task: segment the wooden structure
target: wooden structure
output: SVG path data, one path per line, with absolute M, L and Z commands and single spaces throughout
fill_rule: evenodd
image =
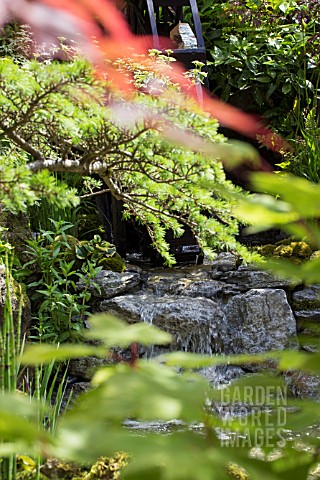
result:
M 192 25 L 196 40 L 196 46 L 192 48 L 172 48 L 173 52 L 172 56 L 185 65 L 187 70 L 194 68 L 193 61 L 197 60 L 203 62 L 206 66 L 206 53 L 201 24 L 196 0 L 137 0 L 135 3 L 128 1 L 126 11 L 128 21 L 134 33 L 141 34 L 147 34 L 152 36 L 152 48 L 160 50 L 164 49 L 161 43 L 161 38 L 165 37 L 169 38 L 172 30 L 175 26 L 184 21 L 186 12 L 189 14 L 188 19 L 192 20 Z M 207 79 L 204 86 L 208 87 Z

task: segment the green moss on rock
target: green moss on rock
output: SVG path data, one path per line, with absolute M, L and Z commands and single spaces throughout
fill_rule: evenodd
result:
M 263 256 L 269 256 L 273 255 L 275 248 L 276 248 L 275 245 L 271 244 L 266 244 L 268 245 L 264 245 L 258 248 L 259 253 Z
M 103 457 L 98 460 L 91 468 L 90 472 L 84 477 L 84 480 L 96 480 L 100 479 L 109 480 L 116 480 L 120 479 L 121 471 L 128 463 L 128 455 L 124 453 L 117 453 L 111 458 Z
M 290 239 L 286 239 L 273 245 L 274 244 L 268 244 L 257 248 L 257 250 L 261 255 L 265 257 L 288 258 L 294 263 L 299 264 L 303 261 L 309 259 L 313 255 L 313 251 L 311 247 L 306 242 L 302 241 L 294 241 L 291 237 Z M 320 257 L 320 251 L 319 254 Z
M 238 480 L 249 480 L 249 477 L 247 473 L 243 468 L 236 464 L 230 463 L 227 468 L 228 473 L 231 478 L 231 479 Z
M 320 258 L 320 250 L 315 250 L 317 251 L 314 251 L 310 257 L 310 260 L 315 260 Z
M 295 256 L 305 259 L 309 259 L 313 252 L 311 248 L 306 242 L 301 241 L 299 242 L 292 242 L 292 249 L 293 247 L 292 255 Z
M 274 256 L 281 257 L 291 257 L 293 253 L 293 249 L 291 245 L 281 245 L 277 247 L 276 247 L 273 253 Z
M 112 271 L 121 273 L 125 271 L 126 269 L 125 262 L 123 258 L 117 253 L 115 253 L 112 257 L 108 257 L 102 258 L 98 261 L 98 265 L 103 267 L 103 269 L 108 270 L 112 270 Z
M 57 459 L 47 459 L 46 463 L 41 468 L 42 479 L 61 480 L 120 480 L 121 471 L 128 463 L 129 456 L 124 453 L 117 453 L 112 457 L 101 457 L 94 465 L 90 466 L 77 465 L 73 463 Z M 35 477 L 35 472 L 30 472 L 28 477 L 23 470 L 18 480 L 25 480 L 23 479 L 33 480 Z

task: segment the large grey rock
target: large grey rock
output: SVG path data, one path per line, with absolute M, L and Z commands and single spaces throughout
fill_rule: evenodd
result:
M 213 270 L 211 273 L 212 278 L 225 282 L 229 284 L 236 284 L 239 289 L 243 291 L 247 291 L 251 289 L 274 288 L 287 288 L 292 285 L 290 281 L 276 277 L 272 274 L 266 271 L 260 271 L 244 266 L 240 266 L 237 271 L 220 272 L 222 271 Z
M 221 345 L 219 335 L 220 326 L 223 318 L 223 313 L 219 304 L 207 298 L 194 298 L 182 296 L 168 296 L 160 297 L 150 294 L 144 294 L 140 295 L 128 295 L 103 301 L 100 305 L 101 310 L 121 317 L 128 322 L 136 322 L 143 321 L 155 325 L 171 334 L 174 340 L 172 346 L 173 349 L 189 351 L 200 353 L 212 353 L 221 351 Z
M 298 345 L 296 334 L 296 322 L 291 309 L 287 301 L 286 295 L 284 291 L 279 289 L 253 289 L 244 294 L 237 295 L 230 299 L 225 308 L 225 313 L 223 327 L 220 332 L 223 342 L 225 353 L 231 354 L 246 353 L 256 353 L 295 347 L 295 349 Z
M 292 303 L 294 311 L 312 310 L 320 308 L 320 285 L 314 285 L 312 286 L 303 288 L 303 289 L 293 292 L 292 299 L 293 303 Z
M 184 294 L 184 292 L 187 287 L 195 282 L 203 282 L 211 280 L 209 274 L 210 268 L 209 266 L 193 267 L 178 267 L 174 269 L 155 269 L 148 272 L 148 278 L 144 286 L 144 291 L 158 295 L 171 295 Z
M 235 284 L 229 284 L 223 281 L 212 279 L 212 272 L 210 266 L 206 265 L 200 267 L 178 268 L 174 271 L 167 269 L 157 270 L 149 272 L 148 279 L 143 288 L 144 291 L 160 296 L 165 295 L 179 295 L 195 297 L 203 297 L 211 299 L 215 299 L 240 293 L 243 290 Z M 235 261 L 236 257 L 232 254 L 219 254 L 220 260 L 215 260 L 222 269 L 220 275 L 226 270 L 224 269 L 228 264 L 228 268 L 236 268 L 235 263 L 231 266 L 231 260 Z M 222 255 L 227 256 L 221 258 Z
M 191 283 L 183 289 L 183 295 L 194 297 L 199 297 L 199 296 L 207 298 L 214 299 L 219 298 L 223 293 L 226 287 L 225 283 L 214 280 L 202 280 L 196 281 Z
M 228 286 L 223 282 L 209 279 L 199 280 L 195 280 L 187 278 L 182 278 L 174 281 L 166 278 L 161 278 L 157 281 L 149 281 L 146 288 L 149 292 L 159 296 L 162 295 L 180 295 L 194 297 L 203 297 L 211 299 L 216 299 L 223 295 L 226 290 L 227 292 L 227 287 L 231 287 L 234 291 L 235 286 L 229 285 Z M 238 288 L 235 293 L 239 293 Z
M 134 288 L 137 287 L 140 281 L 140 274 L 136 273 L 127 272 L 123 273 L 114 272 L 110 270 L 101 270 L 97 275 L 94 280 L 94 284 L 89 286 L 89 290 L 95 297 L 100 298 L 111 298 L 120 294 L 130 291 Z M 86 287 L 83 281 L 78 281 L 77 286 L 78 290 L 82 290 Z M 98 288 L 95 286 L 98 285 Z

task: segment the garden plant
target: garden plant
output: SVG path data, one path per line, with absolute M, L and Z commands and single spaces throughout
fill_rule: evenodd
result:
M 3 219 L 11 212 L 18 219 L 44 200 L 61 211 L 79 206 L 79 193 L 62 180 L 61 173 L 83 175 L 91 195 L 102 188 L 124 203 L 124 218 L 131 217 L 147 226 L 151 242 L 169 266 L 174 263 L 164 234 L 170 229 L 177 237 L 189 226 L 204 253 L 212 257 L 221 249 L 239 253 L 247 262 L 257 260 L 278 274 L 310 284 L 319 283 L 319 255 L 299 265 L 281 260 L 264 262 L 255 252 L 250 252 L 236 239 L 240 222 L 252 233 L 275 227 L 311 243 L 314 250 L 320 250 L 320 193 L 317 174 L 317 116 L 316 105 L 318 65 L 314 58 L 318 43 L 316 8 L 310 17 L 302 4 L 251 2 L 244 5 L 199 1 L 207 40 L 215 39 L 216 47 L 209 50 L 216 68 L 209 74 L 217 92 L 232 98 L 238 90 L 249 92 L 262 114 L 274 120 L 274 128 L 292 139 L 295 149 L 281 159 L 301 178 L 282 173 L 275 175 L 249 144 L 230 142 L 218 131 L 219 123 L 211 114 L 216 107 L 217 118 L 227 127 L 238 125 L 239 133 L 260 134 L 260 140 L 275 140 L 274 150 L 287 144 L 255 120 L 204 95 L 203 111 L 194 96 L 194 85 L 202 75 L 198 67 L 187 77 L 171 60 L 169 52 L 146 51 L 146 41 L 132 36 L 109 0 L 11 1 L 0 6 L 0 20 L 17 17 L 30 24 L 37 40 L 61 41 L 39 49 L 27 28 L 12 24 L 7 26 L 2 36 L 0 66 L 0 200 Z M 257 355 L 207 356 L 178 351 L 148 360 L 138 359 L 110 364 L 113 348 L 127 348 L 133 344 L 162 346 L 171 342 L 169 334 L 143 322 L 131 325 L 106 314 L 90 315 L 88 287 L 103 267 L 99 252 L 108 260 L 115 255 L 114 247 L 97 236 L 83 242 L 69 234 L 75 225 L 60 218 L 50 219 L 51 229 L 41 227 L 25 244 L 23 254 L 6 240 L 8 232 L 2 227 L 1 268 L 5 294 L 4 314 L 0 321 L 0 480 L 53 478 L 88 479 L 100 478 L 141 480 L 283 479 L 306 479 L 319 464 L 319 403 L 287 396 L 284 375 L 289 369 L 319 375 L 319 352 L 283 351 Z M 92 380 L 92 388 L 61 410 L 67 379 L 67 361 L 90 355 L 108 360 L 108 365 L 97 370 Z M 273 362 L 272 374 L 246 377 L 222 389 L 214 388 L 196 371 L 200 368 L 221 365 Z M 279 431 L 278 411 L 272 397 L 266 396 L 259 410 L 250 412 L 244 423 L 241 416 L 232 416 L 227 420 L 217 412 L 230 405 L 223 400 L 237 394 L 237 404 L 244 404 L 247 388 L 278 392 L 286 419 L 285 428 Z M 223 165 L 229 168 L 241 164 L 270 171 L 250 175 L 252 193 L 246 192 L 227 180 Z M 23 296 L 17 280 L 25 282 L 34 306 L 32 335 L 22 334 L 21 316 Z M 129 422 L 161 422 L 167 433 L 132 430 Z M 13 293 L 21 299 L 17 312 L 13 312 L 11 301 Z M 216 27 L 210 30 L 204 16 L 215 17 Z M 79 293 L 75 287 L 79 278 L 86 287 Z M 249 406 L 255 407 L 259 400 L 253 396 Z M 89 320 L 90 328 L 83 330 L 84 318 Z M 259 9 L 261 25 L 254 20 Z M 70 33 L 78 40 L 72 44 Z M 94 44 L 87 38 L 94 34 Z

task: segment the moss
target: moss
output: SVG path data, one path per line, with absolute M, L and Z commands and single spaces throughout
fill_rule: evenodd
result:
M 310 260 L 315 260 L 320 258 L 320 250 L 315 250 L 317 251 L 314 251 L 310 257 Z
M 236 464 L 230 463 L 227 468 L 228 473 L 231 478 L 237 480 L 249 480 L 249 477 L 245 470 L 243 468 Z
M 276 247 L 274 251 L 274 256 L 281 257 L 291 257 L 293 252 L 293 249 L 291 245 L 281 245 L 277 247 Z
M 88 469 L 69 462 L 52 458 L 48 458 L 46 462 L 41 468 L 42 474 L 47 478 L 54 480 L 82 480 L 87 473 Z
M 92 237 L 92 232 L 100 234 L 98 235 L 103 235 L 105 231 L 97 213 L 93 212 L 94 213 L 84 213 L 80 215 L 79 222 L 78 231 L 78 235 L 81 240 L 90 240 Z
M 127 465 L 128 461 L 128 455 L 124 453 L 117 453 L 111 458 L 102 457 L 91 467 L 90 471 L 84 478 L 84 480 L 95 480 L 99 479 L 110 480 L 116 480 L 120 479 L 121 470 Z
M 30 308 L 30 302 L 29 298 L 27 294 L 25 285 L 21 284 L 18 282 L 12 277 L 10 279 L 10 288 L 12 289 L 12 293 L 13 295 L 21 306 L 23 308 L 27 307 Z
M 116 253 L 111 257 L 105 257 L 98 260 L 98 265 L 103 267 L 103 269 L 110 270 L 121 273 L 125 271 L 126 269 L 125 262 L 123 258 L 117 253 Z
M 266 244 L 268 245 L 264 245 L 258 248 L 258 252 L 262 255 L 265 256 L 269 256 L 273 255 L 275 248 L 276 248 L 275 245 L 271 244 Z
M 90 467 L 81 466 L 65 461 L 54 459 L 48 459 L 45 464 L 41 468 L 42 478 L 58 480 L 97 480 L 101 479 L 106 480 L 119 480 L 120 478 L 121 470 L 127 465 L 129 457 L 126 453 L 117 453 L 112 457 L 101 457 L 95 464 Z M 33 480 L 34 476 L 28 477 L 23 477 L 22 475 L 21 480 L 27 479 Z
M 292 236 L 287 238 L 286 238 L 279 241 L 275 243 L 276 246 L 280 246 L 289 245 L 293 242 L 296 241 L 296 238 Z
M 304 258 L 310 258 L 311 254 L 312 256 L 312 251 L 311 247 L 305 242 L 302 241 L 298 242 L 292 242 L 292 245 L 291 243 L 293 250 L 292 255 L 297 257 Z
M 286 239 L 273 245 L 274 244 L 268 244 L 257 248 L 258 253 L 266 257 L 289 258 L 293 263 L 300 264 L 304 260 L 309 259 L 313 254 L 313 250 L 306 242 L 302 241 L 294 241 L 291 237 L 290 239 Z M 320 257 L 320 251 L 319 254 Z

